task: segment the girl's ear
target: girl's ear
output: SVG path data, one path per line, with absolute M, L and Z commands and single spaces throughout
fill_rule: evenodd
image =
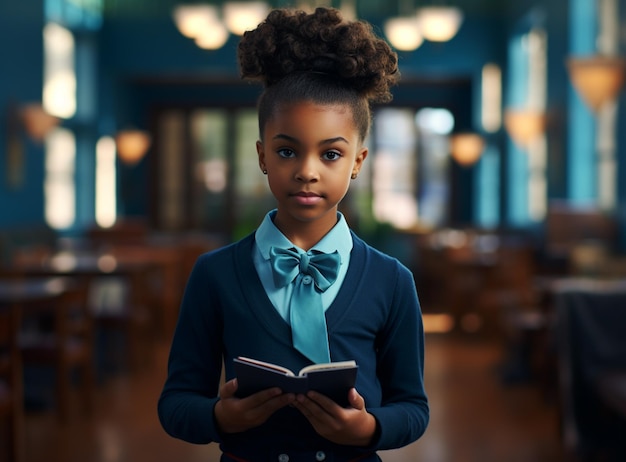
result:
M 259 166 L 261 170 L 264 174 L 267 173 L 266 167 L 265 164 L 265 156 L 264 147 L 262 141 L 261 142 L 260 140 L 256 142 L 256 150 L 257 150 Z
M 368 148 L 366 147 L 362 147 L 358 153 L 357 153 L 353 167 L 352 172 L 351 178 L 355 180 L 359 173 L 363 163 L 368 154 Z

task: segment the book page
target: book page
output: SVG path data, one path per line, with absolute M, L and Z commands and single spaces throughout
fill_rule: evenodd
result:
M 252 364 L 277 371 L 289 376 L 295 376 L 295 374 L 290 370 L 284 367 L 275 364 L 262 361 L 245 357 L 238 357 L 239 360 Z
M 325 370 L 336 369 L 356 367 L 356 363 L 353 359 L 349 361 L 343 361 L 327 363 L 319 364 L 315 364 L 307 366 L 300 370 L 299 375 L 304 375 L 309 372 L 320 371 Z

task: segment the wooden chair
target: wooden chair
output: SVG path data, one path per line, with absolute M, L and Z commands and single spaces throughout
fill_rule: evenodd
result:
M 144 316 L 150 315 L 152 324 L 155 330 L 154 335 L 157 339 L 169 341 L 174 331 L 178 316 L 178 309 L 184 289 L 184 283 L 181 283 L 181 274 L 183 270 L 183 253 L 176 245 L 152 245 L 146 244 L 144 245 L 115 245 L 107 248 L 107 254 L 114 256 L 118 262 L 133 265 L 139 264 L 145 268 L 140 274 L 129 274 L 130 287 L 136 291 L 132 296 L 135 303 L 144 306 L 145 311 Z
M 90 286 L 89 305 L 93 316 L 103 355 L 99 362 L 104 375 L 121 370 L 135 371 L 147 366 L 151 366 L 154 358 L 155 322 L 155 301 L 150 290 L 151 271 L 132 271 L 126 275 L 105 276 L 92 279 Z
M 535 257 L 535 250 L 533 246 L 527 243 L 517 243 L 509 245 L 502 245 L 497 254 L 497 263 L 492 270 L 481 301 L 487 307 L 497 310 L 494 317 L 499 323 L 505 338 L 519 334 L 523 335 L 529 331 L 544 328 L 547 321 L 541 300 L 541 295 L 536 280 L 538 273 Z
M 558 362 L 561 426 L 564 448 L 569 460 L 614 462 L 626 460 L 626 404 L 623 391 L 626 384 L 622 380 L 619 390 L 623 390 L 621 401 L 609 385 L 615 382 L 613 377 L 626 377 L 626 283 L 620 282 L 581 281 L 556 286 L 554 295 L 557 312 L 556 334 L 558 342 Z
M 0 438 L 0 460 L 5 460 L 18 462 L 22 460 L 23 434 L 23 393 L 22 370 L 17 341 L 17 335 L 19 327 L 19 312 L 16 306 L 9 305 L 0 307 L 0 420 L 1 418 L 0 429 L 6 432 L 6 437 Z
M 88 413 L 92 410 L 93 395 L 95 390 L 94 331 L 93 319 L 87 305 L 87 288 L 85 284 L 75 280 L 70 281 L 66 279 L 67 287 L 54 302 L 31 302 L 22 305 L 22 323 L 19 341 L 19 348 L 24 366 L 35 365 L 48 365 L 54 367 L 56 407 L 60 421 L 66 421 L 69 416 L 71 404 L 70 400 L 76 371 L 81 373 L 79 385 L 82 400 L 83 410 Z
M 509 384 L 521 382 L 538 381 L 546 394 L 551 392 L 552 375 L 550 371 L 552 357 L 548 351 L 549 333 L 552 321 L 537 280 L 538 274 L 534 247 L 532 243 L 521 238 L 503 238 L 494 254 L 495 258 L 482 287 L 475 300 L 477 311 L 483 315 L 483 334 L 503 345 L 504 355 L 499 370 L 502 381 Z

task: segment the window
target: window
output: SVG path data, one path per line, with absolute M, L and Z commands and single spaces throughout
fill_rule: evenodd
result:
M 547 141 L 545 134 L 536 143 L 532 143 L 528 150 L 528 217 L 535 222 L 539 222 L 545 217 L 547 209 L 547 177 L 546 173 L 547 163 Z M 530 107 L 545 110 L 547 99 L 546 93 L 547 89 L 547 37 L 544 29 L 532 29 L 527 36 L 527 42 L 529 66 L 528 99 Z
M 597 114 L 597 122 L 596 141 L 598 161 L 597 170 L 597 180 L 598 186 L 597 194 L 599 207 L 604 210 L 611 211 L 617 207 L 617 195 L 618 187 L 617 174 L 616 139 L 617 133 L 616 129 L 618 104 L 615 100 L 604 105 Z M 600 54 L 608 56 L 619 56 L 620 32 L 619 10 L 617 0 L 606 0 L 597 4 L 598 11 L 599 35 L 597 41 Z
M 152 198 L 153 221 L 160 229 L 172 231 L 199 230 L 222 233 L 236 240 L 258 227 L 266 212 L 277 205 L 259 165 L 255 145 L 258 138 L 257 111 L 253 108 L 208 107 L 190 109 L 164 108 L 157 117 L 158 143 L 156 147 L 155 194 Z M 454 125 L 454 118 L 448 110 L 439 108 L 388 108 L 377 110 L 370 138 L 365 141 L 370 153 L 358 178 L 352 183 L 348 194 L 341 204 L 341 210 L 349 221 L 356 216 L 360 230 L 368 230 L 379 221 L 400 229 L 417 227 L 435 227 L 445 224 L 448 219 L 450 197 L 449 172 L 451 160 L 449 154 L 448 137 Z
M 47 138 L 45 146 L 45 177 L 44 181 L 45 201 L 45 219 L 49 226 L 55 229 L 63 229 L 71 227 L 75 222 L 76 199 L 75 171 L 76 143 L 74 134 L 66 129 L 57 129 Z M 74 68 L 74 40 L 70 31 L 56 24 L 50 23 L 45 26 L 43 34 L 44 44 L 44 77 L 43 100 L 44 107 L 49 114 L 64 118 L 72 117 L 76 110 L 76 82 Z
M 547 140 L 544 132 L 525 146 L 519 146 L 510 141 L 508 151 L 506 184 L 508 188 L 508 213 L 507 221 L 514 226 L 525 226 L 544 219 L 547 207 Z M 512 41 L 509 50 L 511 55 L 508 106 L 518 109 L 525 109 L 542 113 L 546 108 L 547 64 L 547 37 L 543 28 L 535 27 L 524 33 L 516 36 Z
M 44 13 L 47 22 L 43 30 L 44 53 L 43 88 L 43 107 L 48 113 L 67 120 L 64 130 L 55 132 L 46 143 L 45 214 L 48 225 L 57 229 L 70 228 L 83 219 L 91 221 L 94 208 L 93 196 L 87 192 L 79 198 L 86 203 L 76 207 L 76 176 L 92 178 L 91 161 L 77 164 L 77 159 L 86 160 L 86 151 L 91 146 L 79 132 L 72 131 L 78 117 L 82 124 L 93 123 L 96 111 L 94 102 L 96 93 L 93 83 L 96 51 L 90 45 L 90 38 L 87 33 L 101 28 L 103 0 L 44 0 Z M 101 188 L 95 200 L 99 220 L 107 222 L 111 219 L 110 205 L 115 203 L 115 198 Z M 97 181 L 110 185 L 110 178 L 114 178 L 110 163 L 100 158 L 96 163 L 104 168 L 104 172 L 95 172 Z M 108 156 L 101 151 L 106 151 L 108 143 L 98 144 L 99 156 Z M 77 209 L 87 216 L 76 217 Z M 79 97 L 79 77 L 82 84 Z M 80 71 L 77 76 L 77 61 Z M 93 184 L 90 180 L 84 184 Z
M 161 135 L 157 154 L 158 160 L 158 168 L 157 221 L 159 228 L 166 230 L 178 230 L 184 228 L 186 219 L 185 198 L 184 187 L 185 183 L 184 168 L 185 116 L 182 111 L 172 110 L 164 112 L 159 118 L 158 130 Z
M 276 204 L 269 190 L 266 177 L 260 172 L 255 147 L 258 136 L 257 111 L 253 108 L 230 109 L 215 107 L 189 110 L 177 109 L 165 109 L 158 117 L 159 144 L 157 148 L 157 173 L 155 179 L 158 193 L 154 204 L 156 212 L 155 222 L 163 230 L 187 230 L 192 229 L 217 232 L 236 237 L 246 234 L 257 227 L 266 212 Z
M 44 182 L 45 202 L 45 216 L 47 224 L 54 229 L 64 229 L 73 225 L 75 219 L 76 201 L 75 193 L 76 189 L 74 176 L 75 164 L 75 149 L 76 145 L 73 133 L 67 129 L 57 128 L 49 135 L 46 142 L 45 178 Z
M 373 208 L 374 216 L 379 222 L 388 223 L 399 228 L 409 228 L 417 224 L 418 216 L 415 177 L 416 172 L 417 132 L 414 119 L 414 112 L 409 109 L 382 109 L 377 114 L 374 135 L 374 145 L 375 155 L 373 159 L 372 185 L 373 189 Z
M 276 207 L 276 202 L 270 191 L 266 177 L 260 170 L 256 148 L 256 142 L 259 138 L 258 118 L 256 109 L 241 109 L 234 114 L 234 137 L 235 143 L 234 147 L 235 165 L 235 222 L 239 228 L 235 232 L 235 238 L 242 237 L 258 226 L 266 212 L 272 208 Z
M 448 136 L 454 127 L 454 119 L 451 113 L 445 109 L 427 108 L 416 111 L 410 108 L 386 108 L 378 111 L 374 120 L 374 157 L 372 161 L 372 187 L 374 216 L 378 221 L 391 224 L 395 227 L 405 229 L 418 226 L 427 227 L 435 227 L 444 224 L 447 219 L 449 192 L 448 170 L 450 161 L 448 145 Z
M 44 29 L 44 74 L 43 105 L 47 112 L 61 118 L 70 118 L 76 113 L 76 76 L 74 63 L 75 53 L 74 37 L 69 30 L 55 23 L 48 23 Z
M 116 151 L 115 142 L 112 137 L 103 137 L 98 142 L 96 148 L 95 208 L 95 218 L 98 225 L 105 228 L 113 225 L 116 220 Z

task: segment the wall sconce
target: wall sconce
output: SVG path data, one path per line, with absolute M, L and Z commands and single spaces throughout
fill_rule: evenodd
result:
M 146 154 L 151 144 L 151 135 L 143 130 L 129 129 L 127 130 L 123 130 L 118 132 L 115 137 L 117 153 L 121 161 L 127 165 L 133 165 L 139 162 Z
M 48 113 L 40 103 L 30 103 L 20 106 L 18 110 L 19 117 L 29 137 L 33 140 L 40 143 L 44 141 L 46 137 L 53 129 L 59 125 L 60 119 Z
M 432 6 L 420 8 L 417 12 L 417 18 L 418 26 L 424 38 L 430 41 L 441 42 L 446 42 L 453 38 L 457 33 L 463 20 L 463 13 L 459 8 L 453 7 Z
M 461 165 L 466 167 L 472 165 L 478 161 L 483 152 L 485 144 L 483 137 L 476 133 L 467 132 L 463 133 L 457 133 L 450 136 L 450 152 L 454 160 Z
M 546 117 L 543 111 L 528 109 L 506 109 L 504 117 L 504 124 L 508 134 L 517 145 L 522 148 L 526 148 L 536 139 L 545 132 L 546 122 Z
M 592 57 L 580 58 L 571 58 L 567 60 L 567 66 L 572 84 L 582 98 L 591 110 L 597 113 L 604 104 L 616 98 L 624 83 L 626 68 L 626 60 L 615 56 L 605 56 L 597 55 Z
M 14 102 L 10 102 L 7 107 L 6 114 L 6 152 L 4 166 L 7 184 L 12 188 L 18 188 L 22 186 L 24 179 L 25 150 L 23 136 L 23 132 L 34 142 L 41 144 L 52 130 L 60 123 L 60 119 L 46 112 L 41 103 L 31 103 L 19 105 Z
M 412 51 L 418 48 L 423 42 L 423 37 L 419 29 L 416 19 L 413 17 L 395 17 L 387 20 L 384 24 L 384 31 L 386 36 L 393 47 L 401 51 Z
M 264 20 L 268 13 L 270 8 L 266 3 L 261 1 L 245 2 L 237 2 L 233 1 L 224 3 L 222 10 L 226 27 L 234 34 L 239 35 L 243 35 L 245 31 L 251 30 L 255 28 Z

